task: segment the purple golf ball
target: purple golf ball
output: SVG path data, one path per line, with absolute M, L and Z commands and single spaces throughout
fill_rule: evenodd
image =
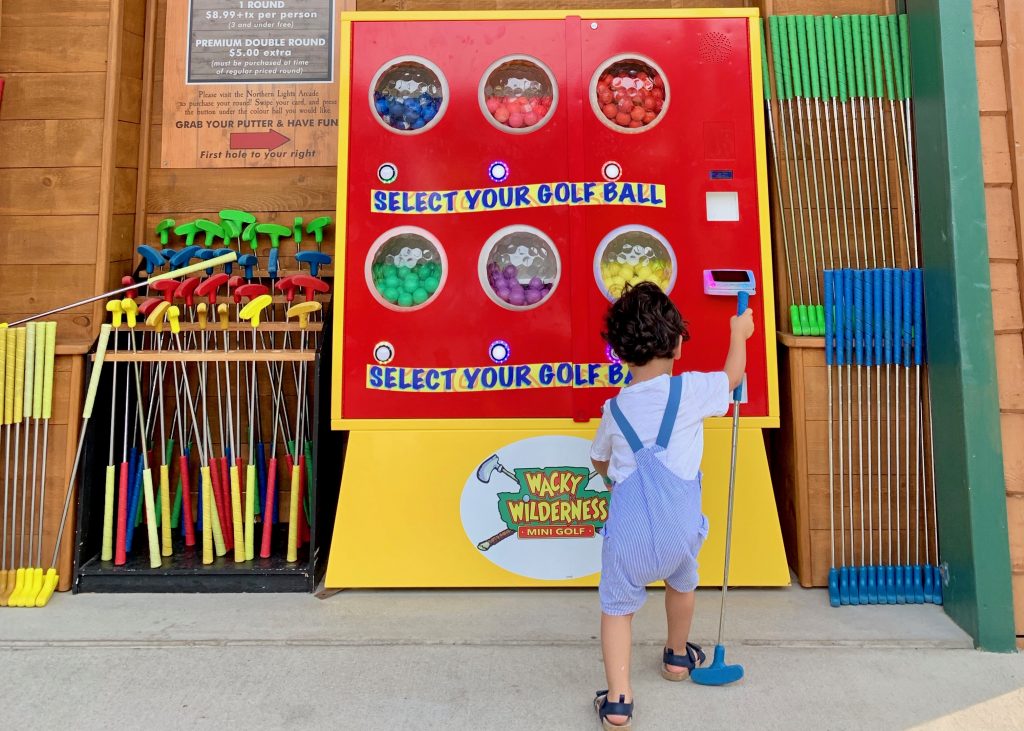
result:
M 497 287 L 495 290 L 498 297 L 504 301 L 508 302 L 510 298 L 510 290 L 506 287 Z
M 543 298 L 544 294 L 542 291 L 532 288 L 531 288 L 526 291 L 525 298 L 526 304 L 532 305 L 538 303 Z
M 515 306 L 523 306 L 526 302 L 526 296 L 523 289 L 520 288 L 511 290 L 509 294 L 508 301 L 511 304 Z
M 538 277 L 533 277 L 529 283 L 529 289 L 534 290 L 540 290 L 544 288 L 544 282 Z
M 510 264 L 504 268 L 504 275 L 506 279 L 513 280 L 517 278 L 518 272 L 517 267 Z

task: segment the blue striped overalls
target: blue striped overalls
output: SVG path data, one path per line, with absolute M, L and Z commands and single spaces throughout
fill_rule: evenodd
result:
M 646 448 L 613 399 L 609 404 L 612 415 L 635 456 L 637 470 L 613 488 L 604 535 L 602 553 L 602 573 L 599 589 L 602 612 L 611 615 L 625 615 L 637 611 L 646 599 L 646 585 L 664 579 L 675 591 L 686 592 L 694 590 L 698 582 L 697 555 L 708 531 L 708 521 L 701 511 L 701 479 L 686 480 L 673 473 L 657 456 L 668 448 L 680 405 L 682 386 L 681 375 L 671 378 L 669 398 L 655 444 Z

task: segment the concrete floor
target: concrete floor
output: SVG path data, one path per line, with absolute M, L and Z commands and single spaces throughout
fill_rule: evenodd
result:
M 302 595 L 60 595 L 45 609 L 0 611 L 0 682 L 4 727 L 100 729 L 115 724 L 160 729 L 244 725 L 254 728 L 415 729 L 597 729 L 588 699 L 604 683 L 597 634 L 597 603 L 594 591 L 434 591 L 344 592 L 324 600 Z M 724 689 L 665 683 L 656 672 L 662 631 L 659 592 L 651 591 L 649 605 L 637 616 L 634 686 L 638 704 L 635 729 L 681 729 L 690 721 L 705 729 L 1024 728 L 1024 656 L 980 654 L 938 608 L 932 606 L 827 608 L 824 592 L 784 589 L 730 591 L 726 643 L 729 662 L 744 664 L 748 676 L 739 684 Z M 718 592 L 701 591 L 693 639 L 710 647 L 717 629 Z

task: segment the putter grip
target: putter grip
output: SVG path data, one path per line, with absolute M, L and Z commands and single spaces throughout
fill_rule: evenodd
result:
M 875 270 L 869 269 L 863 271 L 864 289 L 864 329 L 865 351 L 865 365 L 871 366 L 875 365 L 874 354 L 875 325 L 874 318 L 874 292 L 873 287 Z
M 150 568 L 159 568 L 161 564 L 160 546 L 158 538 L 155 509 L 154 489 L 151 470 L 147 467 L 143 471 L 143 493 L 145 512 L 147 524 L 147 532 L 150 562 Z
M 745 313 L 749 306 L 749 293 L 742 291 L 737 294 L 737 316 L 741 316 Z M 742 397 L 743 383 L 742 382 L 733 391 L 733 402 L 739 402 Z
M 892 270 L 885 268 L 882 273 L 883 307 L 883 342 L 884 350 L 883 361 L 887 366 L 892 364 L 892 302 L 893 298 L 892 291 Z
M 836 99 L 838 92 L 838 80 L 835 51 L 835 21 L 832 15 L 826 15 L 823 19 L 823 31 L 825 48 L 824 52 L 828 79 L 829 95 L 830 99 Z
M 790 96 L 790 83 L 788 61 L 788 50 L 785 26 L 781 16 L 770 16 L 768 20 L 771 37 L 772 58 L 775 74 L 777 98 L 781 101 L 788 100 Z
M 289 514 L 287 548 L 286 560 L 290 563 L 297 562 L 298 532 L 298 518 L 300 483 L 300 467 L 297 461 L 294 461 L 291 472 Z
M 898 16 L 898 21 L 900 32 L 900 48 L 902 64 L 902 69 L 904 93 L 904 99 L 910 99 L 912 96 L 912 91 L 910 71 L 910 62 L 908 17 L 905 13 Z
M 870 25 L 870 16 L 864 15 L 860 16 L 861 28 L 862 59 L 864 80 L 865 96 L 870 98 L 874 96 L 874 79 L 871 48 Z
M 783 16 L 785 21 L 783 27 L 787 31 L 791 77 L 791 97 L 798 98 L 803 96 L 803 90 L 799 58 L 799 53 L 797 31 L 798 26 L 802 27 L 797 16 Z
M 854 307 L 853 270 L 847 269 L 843 271 L 844 301 L 844 316 L 843 325 L 845 332 L 844 337 L 846 349 L 845 357 L 845 361 L 848 366 L 853 364 L 854 360 L 854 335 L 853 331 L 854 313 Z
M 862 270 L 855 270 L 853 273 L 854 321 L 853 326 L 857 365 L 862 366 L 865 364 L 864 359 L 864 335 L 863 331 L 864 307 L 864 283 Z
M 837 17 L 833 20 L 834 42 L 834 58 L 836 69 L 838 88 L 840 101 L 845 104 L 848 98 L 847 81 L 847 69 L 845 52 L 844 31 L 844 24 L 842 18 Z
M 902 287 L 903 271 L 899 269 L 893 269 L 893 279 L 892 342 L 894 360 L 893 361 L 896 366 L 900 366 L 904 365 L 903 357 L 902 336 L 902 315 L 903 311 L 902 302 L 903 285 Z
M 887 21 L 894 16 L 887 16 L 885 21 L 880 20 L 879 25 L 879 30 L 881 35 L 880 42 L 883 63 L 885 74 L 885 82 L 886 96 L 889 101 L 894 101 L 896 90 L 894 79 L 893 61 L 891 49 L 891 26 Z
M 852 16 L 842 16 L 842 22 L 843 44 L 848 92 L 849 99 L 857 97 L 856 88 L 856 70 L 854 48 Z
M 94 361 L 83 409 L 83 419 L 87 419 L 91 418 L 92 412 L 102 373 L 102 367 L 112 327 L 108 324 L 103 324 L 101 327 Z
M 811 15 L 807 15 L 803 17 L 806 38 L 809 80 L 807 85 L 810 89 L 809 95 L 815 99 L 820 99 L 822 93 L 820 75 L 820 70 L 818 60 L 818 47 L 816 33 L 816 26 L 815 17 Z
M 859 98 L 864 96 L 864 70 L 861 17 L 857 15 L 852 15 L 850 19 L 853 37 L 852 42 L 853 64 L 853 69 L 855 85 L 855 91 L 854 96 Z
M 216 522 L 212 516 L 211 505 L 213 501 L 211 475 L 209 467 L 204 464 L 200 466 L 202 503 L 202 524 L 203 528 L 202 543 L 202 564 L 213 564 L 214 556 L 212 530 L 212 525 Z
M 269 461 L 268 470 L 265 510 L 263 518 L 260 558 L 269 558 L 271 553 L 271 545 L 273 518 L 276 508 L 276 488 L 278 467 L 277 458 L 272 456 Z M 238 479 L 234 475 L 232 479 Z
M 925 362 L 924 345 L 924 312 L 923 289 L 923 273 L 921 269 L 912 269 L 912 284 L 914 303 L 913 323 L 914 335 L 914 359 L 915 365 L 920 366 Z
M 174 279 L 186 276 L 193 273 L 235 262 L 238 258 L 236 252 L 232 251 L 228 254 L 225 254 L 211 259 L 207 261 L 202 261 L 177 269 L 164 273 L 156 275 L 148 279 L 146 283 L 151 285 L 154 282 L 169 279 Z
M 793 21 L 795 24 L 799 63 L 799 69 L 803 93 L 799 95 L 805 98 L 810 98 L 814 87 L 814 83 L 810 74 L 808 49 L 808 45 L 806 19 L 809 16 L 794 16 Z
M 32 417 L 38 419 L 42 418 L 43 408 L 43 399 L 45 371 L 46 343 L 46 327 L 48 323 L 42 322 L 37 324 L 36 333 L 34 365 L 33 394 L 33 400 Z
M 883 276 L 884 270 L 878 269 L 873 271 L 874 328 L 875 351 L 874 364 L 879 366 L 885 363 L 884 356 L 883 303 Z
M 826 269 L 823 273 L 824 277 L 825 313 L 824 333 L 825 337 L 825 358 L 827 366 L 832 366 L 834 361 L 833 342 L 833 318 L 834 312 L 833 308 L 834 302 L 833 282 L 834 272 Z
M 883 75 L 884 71 L 883 56 L 881 49 L 881 21 L 880 16 L 876 14 L 868 16 L 870 24 L 870 35 L 872 54 L 872 59 L 874 74 L 874 80 L 875 96 L 879 98 L 883 95 Z
M 846 364 L 845 351 L 845 333 L 843 323 L 844 313 L 843 270 L 836 270 L 833 274 L 833 300 L 835 312 L 834 330 L 835 332 L 835 362 L 840 366 Z
M 159 468 L 159 490 L 162 519 L 160 524 L 161 530 L 161 556 L 172 556 L 172 514 L 170 494 L 170 481 L 168 464 L 164 463 Z
M 253 538 L 253 512 L 255 495 L 258 488 L 256 465 L 249 463 L 246 470 L 245 516 L 244 523 L 241 509 L 240 474 L 237 468 L 230 470 L 230 483 L 232 506 L 232 515 L 234 523 L 235 560 L 251 559 Z
M 903 328 L 902 333 L 904 354 L 904 362 L 905 366 L 910 367 L 912 361 L 913 341 L 912 329 L 913 323 L 913 293 L 912 270 L 904 270 L 903 275 Z
M 35 357 L 37 333 L 37 324 L 33 322 L 26 325 L 25 369 L 23 418 L 27 420 L 35 416 L 34 410 L 35 376 Z
M 105 478 L 104 506 L 102 536 L 101 555 L 101 561 L 110 561 L 113 557 L 113 518 L 116 471 L 115 465 L 108 465 L 106 469 Z
M 819 97 L 822 101 L 826 101 L 830 97 L 829 88 L 828 61 L 826 55 L 825 28 L 824 18 L 821 16 L 814 16 L 814 30 L 818 72 L 820 81 L 820 86 Z
M 763 89 L 763 97 L 766 102 L 770 102 L 771 98 L 771 91 L 766 44 L 765 20 L 761 19 L 759 25 L 762 85 Z
M 25 367 L 25 352 L 27 332 L 26 328 L 16 328 L 15 363 L 14 404 L 13 423 L 17 424 L 21 422 L 23 417 L 24 395 Z
M 902 61 L 900 53 L 899 32 L 898 21 L 896 15 L 886 15 L 887 35 L 887 45 L 889 49 L 889 56 L 892 67 L 893 80 L 895 93 L 895 99 L 903 101 L 904 95 L 904 87 L 903 80 Z
M 8 350 L 7 346 L 8 338 L 13 331 L 9 330 L 5 325 L 0 330 L 0 423 L 7 424 L 9 421 L 6 416 L 7 400 L 6 394 L 7 364 L 7 356 Z
M 55 349 L 57 329 L 57 321 L 46 322 L 46 348 L 44 372 L 42 419 L 50 420 L 52 414 L 52 404 L 55 357 Z

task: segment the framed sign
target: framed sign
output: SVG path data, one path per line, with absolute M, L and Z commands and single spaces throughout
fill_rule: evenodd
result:
M 162 168 L 190 168 L 330 166 L 337 163 L 338 106 L 336 13 L 335 0 L 191 0 L 168 4 L 163 91 Z

